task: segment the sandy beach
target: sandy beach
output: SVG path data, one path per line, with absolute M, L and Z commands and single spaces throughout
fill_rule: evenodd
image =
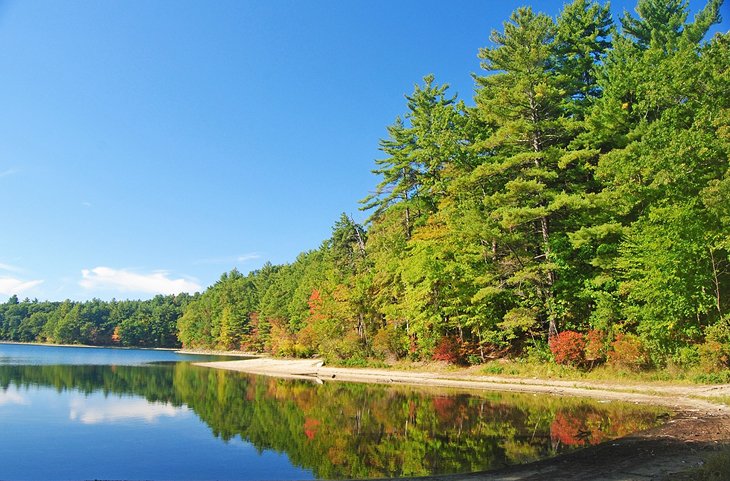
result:
M 555 396 L 587 397 L 607 401 L 621 401 L 650 404 L 665 407 L 674 414 L 668 422 L 654 429 L 564 455 L 534 463 L 481 473 L 434 477 L 429 479 L 503 481 L 576 481 L 580 480 L 603 481 L 667 481 L 681 478 L 680 474 L 701 464 L 707 456 L 724 446 L 730 445 L 730 406 L 720 402 L 719 398 L 730 398 L 730 385 L 668 385 L 631 383 L 564 381 L 474 375 L 461 372 L 433 372 L 327 367 L 319 360 L 305 360 L 257 358 L 243 360 L 196 363 L 201 366 L 285 378 L 305 379 L 314 382 L 336 382 L 340 381 L 439 387 L 462 389 L 536 393 Z

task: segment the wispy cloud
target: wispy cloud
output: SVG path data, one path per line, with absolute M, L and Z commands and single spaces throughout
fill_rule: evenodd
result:
M 23 272 L 24 271 L 22 268 L 9 264 L 4 263 L 0 263 L 0 270 L 8 272 L 19 273 Z
M 255 253 L 248 253 L 240 255 L 234 256 L 211 258 L 200 259 L 194 262 L 194 264 L 231 264 L 244 263 L 252 260 L 256 260 L 261 258 L 261 254 Z
M 43 280 L 34 280 L 26 281 L 6 276 L 2 276 L 0 279 L 0 294 L 8 296 L 21 294 L 26 291 L 44 282 Z
M 125 292 L 141 292 L 155 294 L 177 294 L 185 292 L 191 293 L 201 290 L 201 286 L 196 282 L 183 278 L 171 279 L 167 271 L 158 271 L 147 274 L 143 274 L 123 269 L 116 269 L 100 266 L 92 269 L 83 269 L 79 285 L 90 290 L 104 289 L 109 290 L 117 290 Z
M 7 170 L 0 171 L 0 178 L 9 176 L 17 173 L 19 171 L 16 169 L 5 169 Z

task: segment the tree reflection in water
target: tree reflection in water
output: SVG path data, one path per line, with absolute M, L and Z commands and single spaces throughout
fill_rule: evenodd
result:
M 253 376 L 178 363 L 174 364 L 135 366 L 74 366 L 70 365 L 0 366 L 0 388 L 38 386 L 89 393 L 97 392 L 140 396 L 151 402 L 190 407 L 210 428 L 214 435 L 227 441 L 238 436 L 261 451 L 270 449 L 286 454 L 292 463 L 311 470 L 319 478 L 354 478 L 410 476 L 478 471 L 527 462 L 655 426 L 660 409 L 617 403 L 602 404 L 582 399 L 506 393 L 467 394 L 463 392 L 345 383 L 316 383 Z

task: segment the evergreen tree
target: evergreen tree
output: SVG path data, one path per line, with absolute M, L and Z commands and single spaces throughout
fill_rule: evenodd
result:
M 568 134 L 562 110 L 565 94 L 561 89 L 558 76 L 551 68 L 554 52 L 555 24 L 548 16 L 534 13 L 530 8 L 519 8 L 504 25 L 504 32 L 493 31 L 491 38 L 494 47 L 479 50 L 483 69 L 495 74 L 476 78 L 480 86 L 476 99 L 480 114 L 497 128 L 494 133 L 482 146 L 492 154 L 472 174 L 472 182 L 482 188 L 485 194 L 483 201 L 492 223 L 492 245 L 503 253 L 494 256 L 498 266 L 500 281 L 513 286 L 522 306 L 536 307 L 547 320 L 549 336 L 556 334 L 558 313 L 554 301 L 556 271 L 551 242 L 551 225 L 556 209 L 553 202 L 562 185 L 562 177 L 557 167 L 561 147 L 566 143 Z
M 383 214 L 385 210 L 396 204 L 402 212 L 405 237 L 410 238 L 414 226 L 422 221 L 437 208 L 439 200 L 445 192 L 444 173 L 446 166 L 459 152 L 449 148 L 454 145 L 454 137 L 459 135 L 459 117 L 457 108 L 463 108 L 462 104 L 455 104 L 455 97 L 447 97 L 448 85 L 434 85 L 434 75 L 424 76 L 424 86 L 416 86 L 412 95 L 406 96 L 408 111 L 405 116 L 405 121 L 399 118 L 388 128 L 389 138 L 381 141 L 381 149 L 389 157 L 375 161 L 379 167 L 372 172 L 383 177 L 374 193 L 362 200 L 364 210 L 374 209 L 371 220 Z

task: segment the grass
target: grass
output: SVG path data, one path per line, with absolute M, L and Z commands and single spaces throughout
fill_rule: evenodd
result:
M 597 381 L 639 383 L 665 383 L 690 385 L 695 384 L 723 384 L 730 383 L 730 369 L 707 373 L 699 367 L 687 367 L 671 364 L 663 368 L 637 371 L 616 368 L 608 365 L 601 365 L 591 369 L 582 369 L 570 366 L 560 365 L 550 360 L 516 359 L 512 360 L 502 359 L 470 367 L 464 367 L 437 361 L 427 362 L 399 361 L 389 362 L 358 357 L 346 361 L 334 360 L 328 365 L 340 367 L 361 367 L 391 369 L 410 371 L 455 372 L 467 372 L 472 374 L 573 381 Z
M 727 481 L 730 477 L 730 446 L 727 446 L 717 453 L 713 454 L 707 458 L 704 465 L 698 468 L 682 474 L 678 480 L 687 481 Z
M 702 399 L 723 404 L 729 407 L 730 407 L 730 396 L 717 396 L 715 397 L 702 397 Z
M 498 375 L 533 378 L 584 381 L 607 381 L 646 382 L 670 382 L 674 384 L 713 384 L 730 383 L 730 370 L 725 370 L 713 373 L 706 373 L 697 367 L 688 368 L 670 365 L 662 369 L 655 369 L 636 372 L 604 365 L 588 370 L 556 364 L 552 362 L 539 362 L 518 360 L 510 361 L 501 360 L 487 363 L 481 366 L 480 372 L 485 375 Z

